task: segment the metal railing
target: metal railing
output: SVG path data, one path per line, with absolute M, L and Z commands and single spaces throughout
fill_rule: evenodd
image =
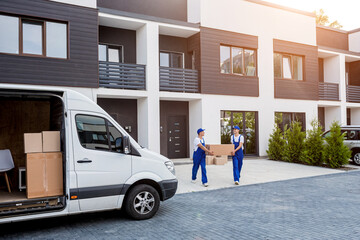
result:
M 320 82 L 319 85 L 319 100 L 327 100 L 338 101 L 339 99 L 339 84 L 333 83 Z
M 346 96 L 347 102 L 351 102 L 360 103 L 360 86 L 348 85 L 347 84 L 346 91 Z
M 145 65 L 134 64 L 122 63 L 99 61 L 99 87 L 122 89 L 127 89 L 144 90 L 146 89 L 145 74 Z
M 160 67 L 160 91 L 164 91 L 183 92 L 195 93 L 199 92 L 198 70 L 178 68 Z

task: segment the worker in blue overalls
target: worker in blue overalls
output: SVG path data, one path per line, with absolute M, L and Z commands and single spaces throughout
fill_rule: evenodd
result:
M 192 177 L 192 181 L 190 182 L 194 183 L 196 182 L 196 178 L 199 167 L 200 166 L 201 166 L 202 178 L 202 182 L 203 186 L 208 187 L 208 182 L 206 174 L 206 163 L 205 158 L 206 158 L 205 154 L 206 152 L 212 155 L 213 155 L 213 152 L 205 148 L 205 141 L 204 137 L 205 133 L 204 130 L 206 129 L 199 128 L 197 131 L 198 136 L 194 139 L 194 147 L 193 160 Z
M 240 175 L 243 163 L 243 157 L 244 157 L 243 153 L 243 149 L 244 137 L 240 134 L 240 130 L 239 126 L 234 126 L 233 129 L 233 133 L 234 133 L 231 137 L 231 143 L 234 144 L 234 151 L 232 151 L 233 171 L 233 173 L 235 185 L 239 185 Z

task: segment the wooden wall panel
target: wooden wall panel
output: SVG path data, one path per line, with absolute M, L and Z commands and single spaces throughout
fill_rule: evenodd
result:
M 344 50 L 349 50 L 348 41 L 348 34 L 344 32 L 345 33 L 336 30 L 332 30 L 319 27 L 316 28 L 317 45 L 322 46 L 339 49 Z

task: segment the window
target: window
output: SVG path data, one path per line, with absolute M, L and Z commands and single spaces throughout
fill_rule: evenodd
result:
M 184 54 L 183 53 L 169 52 L 161 51 L 160 54 L 160 66 L 163 67 L 179 68 L 183 68 L 184 67 L 184 63 L 183 60 Z
M 295 121 L 300 122 L 302 126 L 302 131 L 306 131 L 306 124 L 305 117 L 305 113 L 278 112 L 276 112 L 275 115 L 275 122 L 283 132 L 285 128 L 285 126 L 289 127 L 292 122 Z
M 345 131 L 345 140 L 358 140 L 358 131 L 352 130 L 341 130 L 342 135 Z
M 256 76 L 256 51 L 254 50 L 247 49 L 236 47 L 224 46 L 220 45 L 220 72 L 227 74 L 234 74 L 250 76 Z
M 112 62 L 123 63 L 123 46 L 107 45 L 103 44 L 99 44 L 99 49 L 98 47 L 99 55 L 98 53 L 99 59 L 99 61 L 105 61 Z
M 6 53 L 19 54 L 19 19 L 16 17 L 7 16 L 3 15 L 0 15 L 0 52 L 2 53 Z
M 289 79 L 298 80 L 303 80 L 303 57 L 299 56 L 284 54 L 278 53 L 274 53 L 274 77 L 277 78 Z
M 38 19 L 31 19 L 23 17 L 18 17 L 3 15 L 0 14 L 0 53 L 7 53 L 25 55 L 43 56 L 66 59 L 67 57 L 68 44 L 67 35 L 67 24 L 63 23 L 49 21 Z
M 79 138 L 81 145 L 85 148 L 95 150 L 101 150 L 117 152 L 122 153 L 123 151 L 122 138 L 122 134 L 118 131 L 114 125 L 107 120 L 103 118 L 94 116 L 84 115 L 76 115 L 76 125 Z

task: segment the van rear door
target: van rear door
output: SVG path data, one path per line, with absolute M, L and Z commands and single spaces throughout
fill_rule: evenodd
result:
M 117 206 L 120 194 L 125 182 L 131 175 L 131 155 L 124 154 L 122 147 L 117 149 L 115 145 L 116 141 L 121 142 L 122 136 L 121 132 L 113 126 L 115 125 L 102 114 L 75 111 L 71 111 L 74 163 L 74 167 L 77 178 L 77 189 L 70 189 L 70 199 L 79 200 L 80 208 L 81 211 L 88 211 L 117 208 Z

